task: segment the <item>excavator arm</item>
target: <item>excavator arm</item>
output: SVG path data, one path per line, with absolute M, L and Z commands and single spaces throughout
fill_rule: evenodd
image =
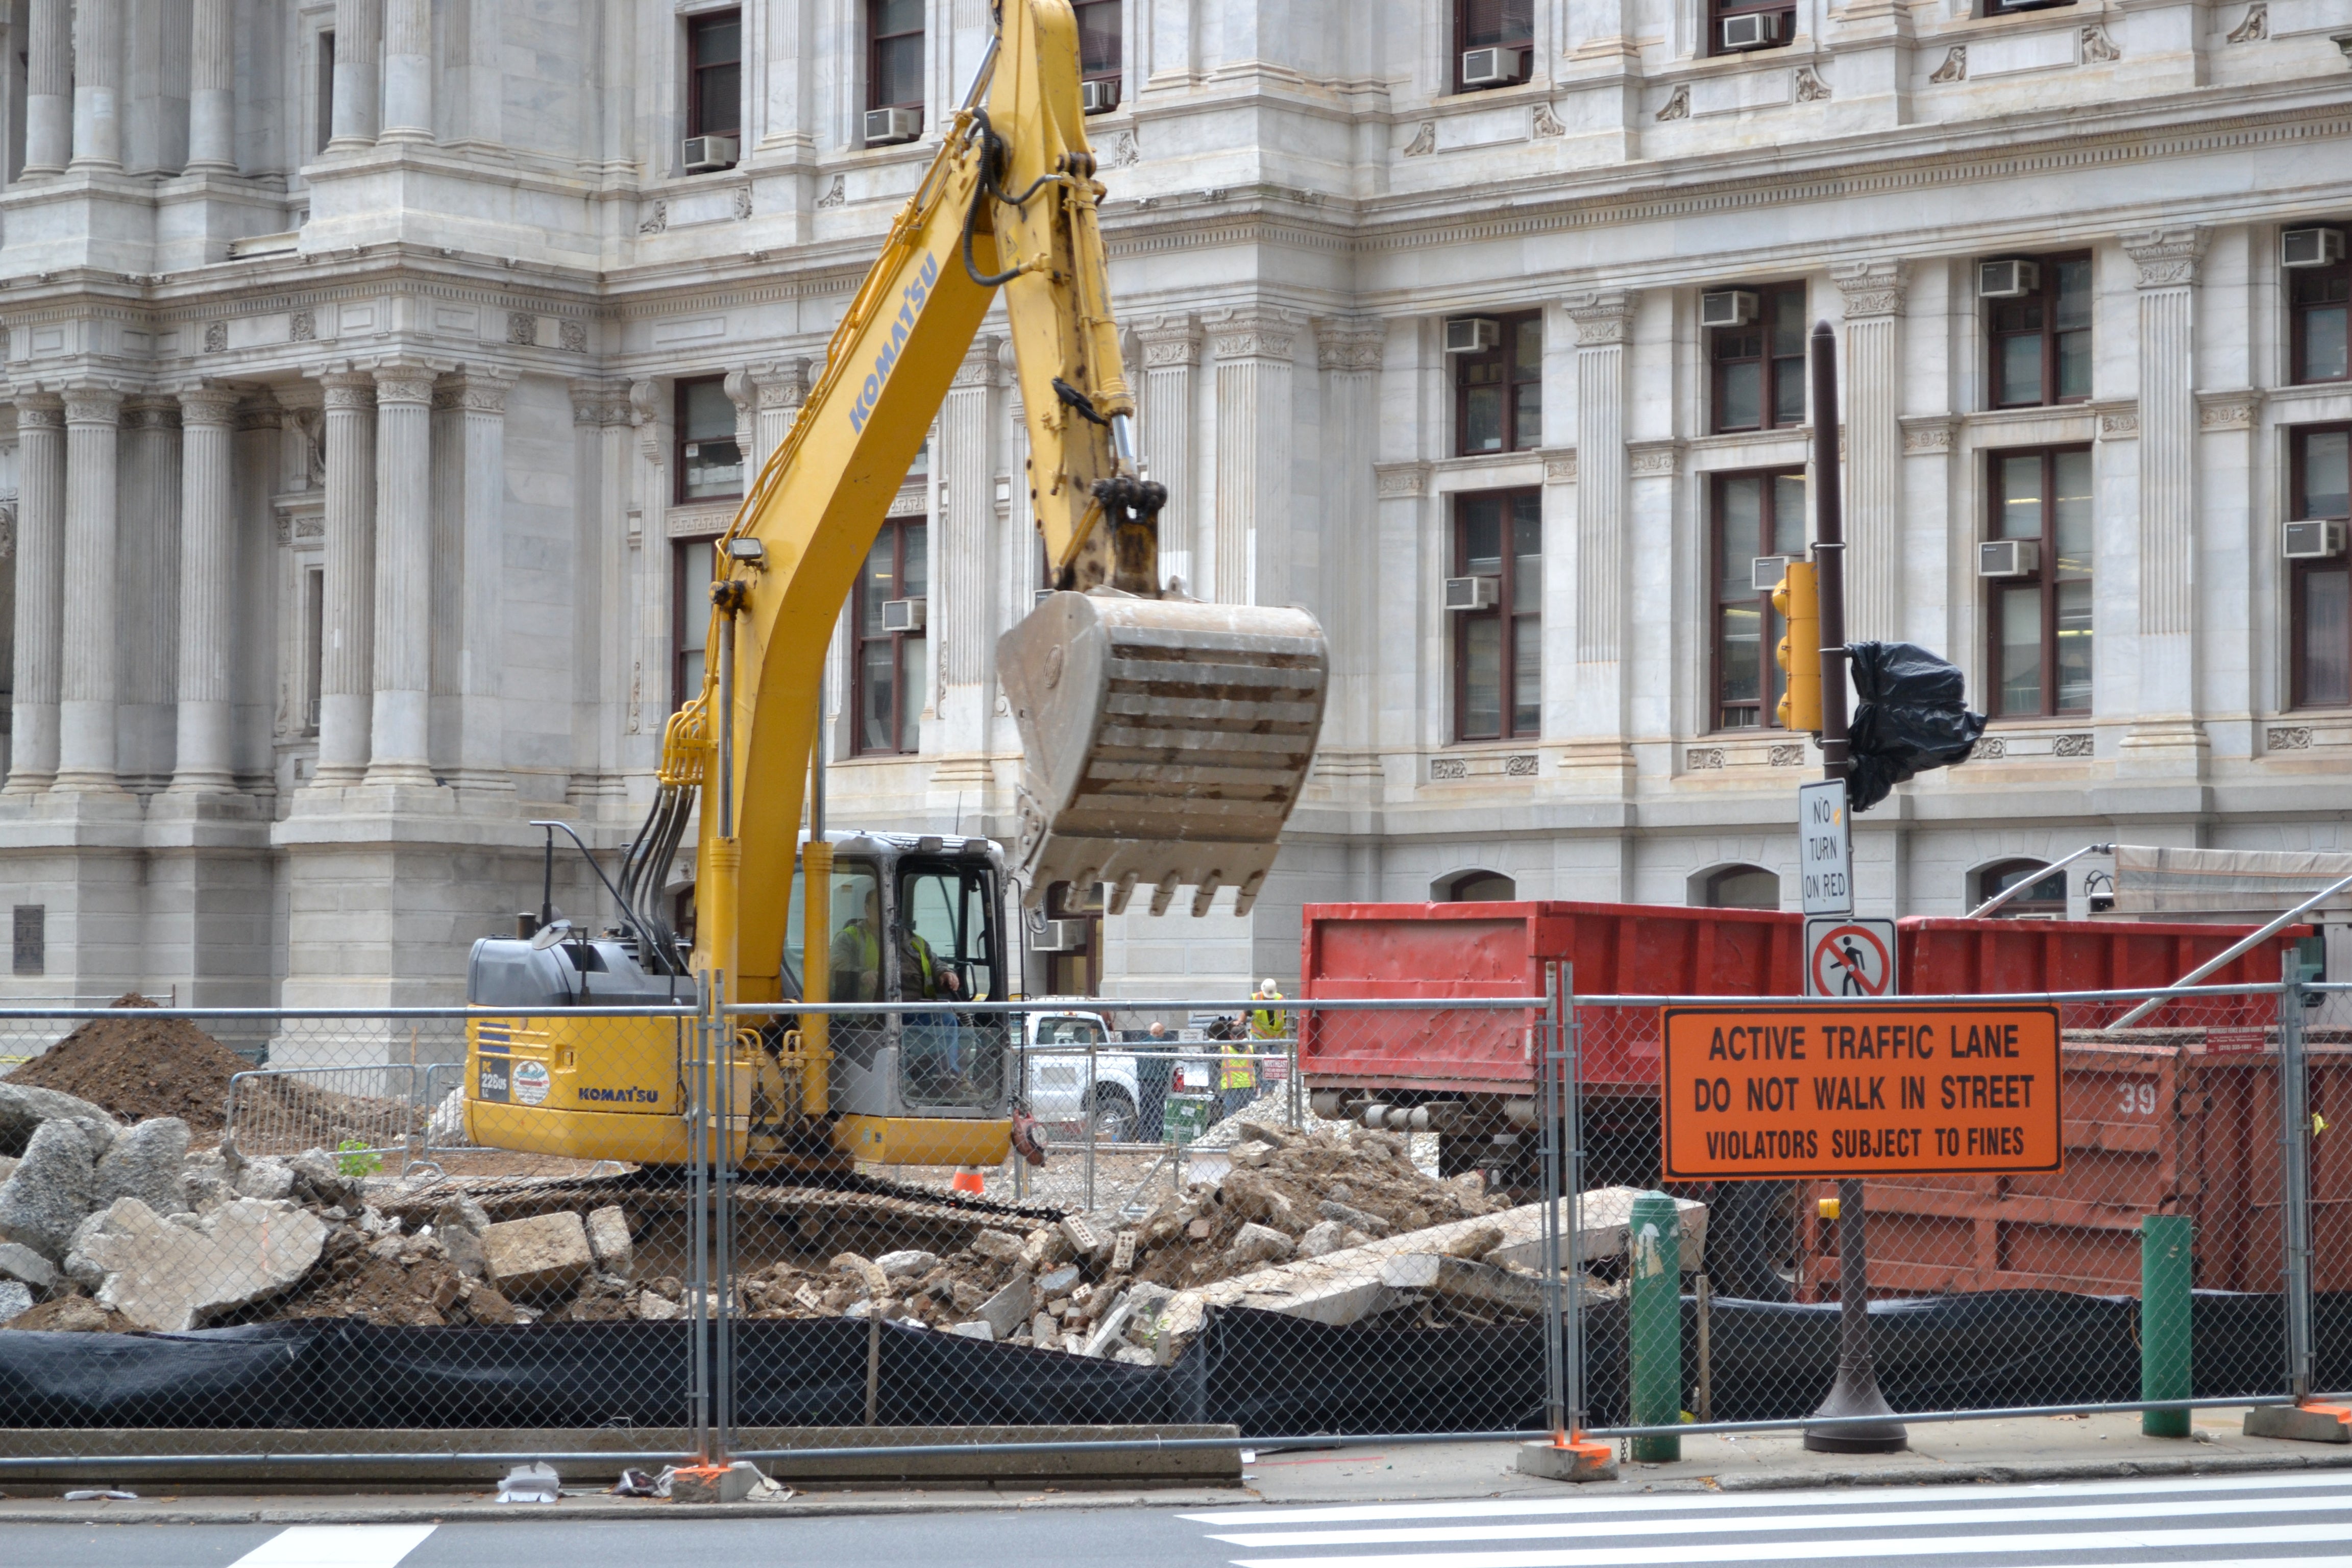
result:
M 1030 446 L 1028 485 L 1058 593 L 999 643 L 999 665 L 1026 752 L 1016 870 L 1034 903 L 1052 882 L 1113 882 L 1118 907 L 1140 881 L 1161 909 L 1179 885 L 1196 887 L 1195 913 L 1223 883 L 1253 899 L 1307 770 L 1322 710 L 1326 659 L 1320 631 L 1304 611 L 1205 605 L 1163 596 L 1158 572 L 1157 513 L 1164 492 L 1139 474 L 1131 442 L 1134 405 L 1121 362 L 1096 207 L 1102 195 L 1084 132 L 1076 22 L 1067 0 L 999 0 L 997 40 L 833 338 L 822 374 L 786 438 L 766 461 L 719 547 L 705 690 L 673 716 L 665 738 L 660 797 L 624 869 L 623 898 L 645 910 L 699 800 L 695 969 L 725 973 L 730 1000 L 780 999 L 787 906 L 828 648 L 838 612 L 992 299 L 1003 290 Z

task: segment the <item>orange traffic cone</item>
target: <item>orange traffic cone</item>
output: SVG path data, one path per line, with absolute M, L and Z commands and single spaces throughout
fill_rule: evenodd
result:
M 962 1166 L 958 1169 L 950 1183 L 953 1191 L 984 1196 L 985 1190 L 983 1174 L 977 1167 Z

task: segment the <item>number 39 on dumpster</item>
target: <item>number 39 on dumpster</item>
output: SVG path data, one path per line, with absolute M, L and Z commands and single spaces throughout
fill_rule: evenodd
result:
M 1944 1173 L 1995 1174 L 2057 1171 L 2063 1163 L 2060 1035 L 2056 1008 L 2032 1005 L 1905 1005 L 1893 1001 L 1870 1007 L 1776 1001 L 1663 1009 L 1664 1177 L 1669 1181 L 1867 1177 Z

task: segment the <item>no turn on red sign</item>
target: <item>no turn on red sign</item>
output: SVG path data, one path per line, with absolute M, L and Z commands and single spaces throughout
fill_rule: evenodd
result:
M 1809 995 L 1870 998 L 1896 994 L 1896 923 L 1891 920 L 1812 916 L 1805 923 L 1806 989 Z

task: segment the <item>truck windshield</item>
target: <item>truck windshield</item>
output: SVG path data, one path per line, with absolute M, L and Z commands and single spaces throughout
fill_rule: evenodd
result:
M 901 936 L 897 953 L 896 995 L 903 1000 L 950 1004 L 993 1001 L 1000 995 L 994 879 L 988 866 L 912 862 L 899 868 L 897 906 Z M 1003 1098 L 1006 1027 L 1004 1016 L 943 1010 L 906 1015 L 901 1037 L 902 1093 L 910 1105 L 992 1106 Z

